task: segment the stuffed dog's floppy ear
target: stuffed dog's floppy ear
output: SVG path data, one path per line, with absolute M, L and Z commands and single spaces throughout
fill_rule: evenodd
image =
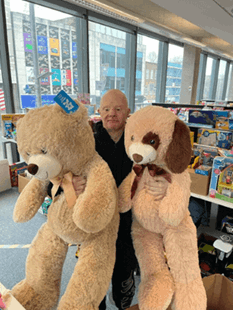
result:
M 192 150 L 190 136 L 190 131 L 188 127 L 180 120 L 178 119 L 175 123 L 173 135 L 172 140 L 168 148 L 167 153 L 165 159 L 165 161 L 168 167 L 171 172 L 176 173 L 181 173 L 186 169 L 189 164 L 190 163 Z

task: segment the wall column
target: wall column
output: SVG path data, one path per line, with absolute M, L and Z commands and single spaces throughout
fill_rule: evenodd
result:
M 184 44 L 184 53 L 183 60 L 182 77 L 181 86 L 180 99 L 180 103 L 185 104 L 195 104 L 196 102 L 196 97 L 198 80 L 199 66 L 201 49 L 187 44 Z

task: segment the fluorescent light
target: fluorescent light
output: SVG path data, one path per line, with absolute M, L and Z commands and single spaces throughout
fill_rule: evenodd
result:
M 130 21 L 138 23 L 142 23 L 145 21 L 144 20 L 133 15 L 127 13 L 123 11 L 95 0 L 65 0 L 69 2 L 74 2 L 78 5 L 82 6 L 88 9 L 99 12 L 103 14 L 106 14 L 111 16 L 112 14 L 117 15 L 113 17 L 117 17 L 118 16 Z
M 184 41 L 190 43 L 192 43 L 193 45 L 202 46 L 200 47 L 205 47 L 206 45 L 198 41 L 194 40 L 190 38 L 185 38 L 187 37 L 183 38 Z

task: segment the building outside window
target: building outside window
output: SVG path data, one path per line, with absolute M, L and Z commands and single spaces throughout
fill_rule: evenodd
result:
M 206 70 L 205 77 L 205 81 L 203 95 L 203 99 L 214 99 L 209 97 L 210 95 L 211 79 L 212 70 L 214 62 L 214 60 L 213 58 L 208 56 L 207 59 Z
M 180 98 L 181 80 L 182 76 L 183 56 L 183 47 L 177 46 L 173 44 L 169 44 L 168 55 L 167 76 L 166 83 L 166 87 L 165 102 L 172 102 L 179 103 Z
M 220 60 L 219 70 L 217 86 L 216 95 L 215 100 L 222 100 L 222 96 L 224 85 L 225 74 L 227 62 L 224 60 Z
M 54 103 L 54 98 L 58 92 L 62 89 L 72 96 L 75 96 L 79 90 L 78 80 L 77 57 L 77 45 L 76 22 L 77 18 L 67 14 L 23 1 L 19 0 L 6 0 L 6 4 L 8 33 L 9 48 L 14 57 L 14 66 L 12 66 L 12 76 L 17 78 L 13 82 L 17 87 L 20 99 L 20 109 L 33 108 L 41 105 Z

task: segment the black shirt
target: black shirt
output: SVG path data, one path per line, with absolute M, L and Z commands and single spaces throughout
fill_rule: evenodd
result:
M 125 150 L 124 143 L 124 133 L 121 137 L 120 140 L 116 143 L 113 141 L 103 126 L 102 122 L 98 122 L 95 126 L 95 134 L 94 134 L 96 145 L 96 150 L 99 154 L 108 164 L 118 187 L 125 178 L 130 172 L 132 168 L 132 161 L 128 157 Z

